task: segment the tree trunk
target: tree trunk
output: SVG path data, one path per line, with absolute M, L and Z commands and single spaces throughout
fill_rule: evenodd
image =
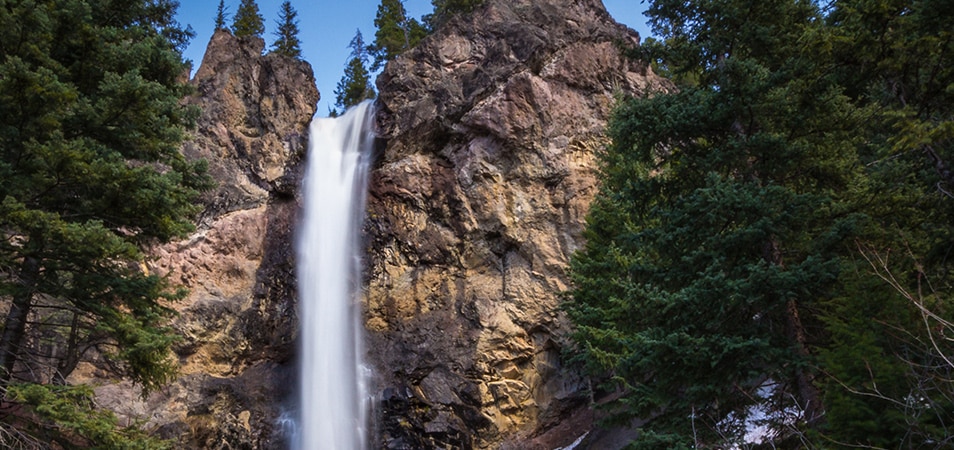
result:
M 27 319 L 32 307 L 32 301 L 39 272 L 39 260 L 32 257 L 25 257 L 20 270 L 20 282 L 22 289 L 15 294 L 9 311 L 4 323 L 2 336 L 0 336 L 0 384 L 7 384 L 12 377 L 14 368 L 18 358 L 18 354 L 25 334 Z
M 823 412 L 820 393 L 808 371 L 803 369 L 797 369 L 796 375 L 796 383 L 797 395 L 800 401 L 806 422 L 810 424 L 821 418 Z M 810 357 L 806 334 L 802 323 L 798 306 L 796 300 L 789 300 L 786 307 L 786 330 L 788 337 L 795 345 L 799 356 L 806 359 Z
M 66 379 L 76 367 L 80 359 L 81 353 L 79 349 L 79 337 L 80 315 L 74 311 L 71 324 L 70 333 L 65 354 L 59 361 L 56 366 L 56 370 L 53 375 L 52 380 L 53 384 L 63 385 L 67 384 Z
M 806 421 L 811 424 L 821 417 L 823 410 L 819 391 L 815 386 L 809 372 L 803 369 L 797 369 L 795 376 L 797 395 Z M 801 319 L 797 301 L 792 299 L 787 301 L 785 316 L 785 330 L 787 339 L 794 344 L 798 356 L 807 360 L 810 356 L 806 333 Z M 763 247 L 763 258 L 774 265 L 785 267 L 780 246 L 776 239 L 770 239 Z

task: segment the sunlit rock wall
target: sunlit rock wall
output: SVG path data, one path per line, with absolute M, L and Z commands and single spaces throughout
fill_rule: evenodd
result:
M 580 247 L 585 215 L 597 188 L 595 154 L 606 144 L 605 125 L 618 95 L 639 93 L 660 80 L 643 64 L 624 57 L 624 50 L 639 45 L 636 33 L 614 22 L 598 0 L 490 0 L 470 18 L 457 18 L 411 51 L 390 62 L 378 80 L 379 127 L 386 142 L 372 174 L 366 229 L 368 252 L 367 325 L 378 394 L 381 398 L 378 448 L 551 448 L 567 445 L 592 426 L 585 382 L 561 361 L 561 352 L 567 344 L 568 322 L 559 309 L 560 295 L 567 287 L 566 267 L 571 253 Z

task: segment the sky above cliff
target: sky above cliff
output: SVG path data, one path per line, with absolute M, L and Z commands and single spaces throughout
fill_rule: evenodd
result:
M 298 11 L 302 57 L 312 65 L 321 97 L 317 112 L 318 116 L 326 116 L 334 101 L 334 90 L 343 73 L 344 67 L 350 53 L 348 45 L 359 28 L 367 44 L 372 41 L 375 29 L 373 23 L 379 0 L 292 0 L 292 6 Z M 206 47 L 211 37 L 218 4 L 218 0 L 181 0 L 177 18 L 181 24 L 191 26 L 196 34 L 185 51 L 185 57 L 193 62 L 193 70 L 197 69 L 201 61 Z M 648 7 L 640 0 L 603 0 L 604 5 L 616 20 L 636 30 L 644 38 L 651 35 L 642 12 Z M 281 0 L 258 0 L 260 12 L 265 19 L 266 32 L 264 36 L 267 49 L 274 43 Z M 405 8 L 410 16 L 418 18 L 432 11 L 431 0 L 405 0 Z M 225 0 L 230 22 L 231 16 L 237 10 L 240 0 Z

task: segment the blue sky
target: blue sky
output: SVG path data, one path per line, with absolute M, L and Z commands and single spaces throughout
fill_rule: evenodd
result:
M 361 30 L 366 42 L 373 40 L 374 28 L 373 23 L 379 0 L 291 0 L 298 14 L 303 59 L 309 62 L 313 67 L 321 97 L 317 112 L 318 116 L 325 116 L 334 101 L 334 90 L 343 73 L 343 69 L 350 52 L 348 45 L 357 29 Z M 193 61 L 193 67 L 197 70 L 213 30 L 214 20 L 219 0 L 181 0 L 177 18 L 181 24 L 191 26 L 196 33 L 185 53 L 185 57 Z M 642 0 L 603 0 L 604 5 L 614 18 L 636 30 L 644 38 L 650 35 L 642 12 L 646 7 Z M 274 33 L 282 0 L 258 0 L 259 11 L 265 19 L 266 32 L 264 36 L 267 49 L 275 39 Z M 405 0 L 405 7 L 409 15 L 418 19 L 432 10 L 431 0 Z M 237 10 L 240 0 L 224 0 L 231 24 L 231 14 Z

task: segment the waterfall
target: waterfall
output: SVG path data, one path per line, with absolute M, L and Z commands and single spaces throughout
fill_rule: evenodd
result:
M 373 142 L 373 108 L 370 100 L 350 109 L 340 118 L 315 118 L 311 124 L 303 193 L 304 205 L 297 246 L 300 336 L 300 415 L 293 447 L 303 450 L 362 450 L 367 447 L 368 401 L 365 370 L 362 365 L 362 331 L 360 301 L 361 248 L 359 232 L 364 216 L 368 168 Z

